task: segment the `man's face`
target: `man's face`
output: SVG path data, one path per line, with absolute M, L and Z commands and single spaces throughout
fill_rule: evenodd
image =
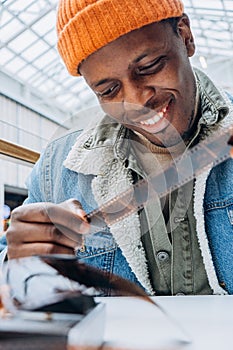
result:
M 184 140 L 189 137 L 189 131 L 193 124 L 196 89 L 194 75 L 188 58 L 193 55 L 195 50 L 187 16 L 183 16 L 178 23 L 178 34 L 176 34 L 170 24 L 166 22 L 154 23 L 124 35 L 92 54 L 81 64 L 80 71 L 87 83 L 95 93 L 104 111 L 113 118 L 131 129 L 139 132 L 145 136 L 156 145 L 170 146 L 176 144 L 179 140 L 180 134 Z

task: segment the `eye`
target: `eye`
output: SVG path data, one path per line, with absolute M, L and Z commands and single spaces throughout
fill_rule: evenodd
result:
M 160 56 L 162 57 L 157 58 L 142 66 L 137 67 L 136 72 L 140 75 L 146 75 L 153 74 L 160 71 L 164 66 L 166 62 L 166 57 L 164 56 Z
M 119 84 L 115 84 L 113 85 L 112 85 L 108 87 L 102 91 L 97 91 L 95 92 L 98 97 L 102 98 L 107 97 L 105 98 L 110 97 L 114 97 L 118 91 L 119 89 Z

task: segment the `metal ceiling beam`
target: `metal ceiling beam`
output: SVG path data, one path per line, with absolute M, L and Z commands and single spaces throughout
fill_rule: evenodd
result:
M 32 28 L 32 26 L 38 22 L 41 18 L 42 17 L 46 15 L 56 8 L 56 5 L 54 5 L 46 9 L 37 17 L 29 24 L 25 24 L 18 16 L 17 19 L 17 20 L 23 24 L 24 28 L 20 30 L 20 31 L 13 35 L 6 41 L 1 44 L 0 47 L 1 48 L 4 46 L 8 46 L 10 42 L 11 42 L 17 38 L 19 36 L 25 32 L 25 31 L 30 30 L 39 38 L 38 33 L 35 32 Z M 7 10 L 13 17 L 14 15 L 14 13 L 8 9 Z

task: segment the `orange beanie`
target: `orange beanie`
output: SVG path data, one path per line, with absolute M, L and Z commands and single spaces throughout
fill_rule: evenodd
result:
M 81 62 L 90 55 L 108 43 L 129 32 L 148 24 L 168 18 L 182 16 L 184 8 L 181 0 L 60 0 L 58 8 L 57 17 L 58 49 L 61 56 L 68 70 L 71 75 L 78 76 L 78 67 Z

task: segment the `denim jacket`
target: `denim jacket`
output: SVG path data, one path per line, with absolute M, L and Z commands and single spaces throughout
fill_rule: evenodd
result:
M 82 205 L 86 212 L 90 212 L 118 194 L 124 191 L 132 186 L 134 169 L 129 167 L 129 158 L 133 165 L 134 159 L 129 146 L 129 130 L 105 116 L 97 126 L 83 131 L 73 130 L 51 142 L 43 153 L 33 170 L 28 182 L 29 196 L 25 203 L 38 202 L 50 202 L 59 203 L 70 198 L 76 198 Z M 233 160 L 230 159 L 211 169 L 207 169 L 195 180 L 194 199 L 194 213 L 197 224 L 197 235 L 210 287 L 215 294 L 233 293 L 233 169 Z M 77 250 L 77 257 L 87 263 L 116 274 L 141 285 L 150 294 L 154 293 L 149 278 L 145 252 L 141 242 L 140 219 L 138 213 L 134 213 L 126 218 L 113 224 L 94 235 L 90 235 L 85 238 L 85 249 Z M 233 120 L 232 106 L 233 102 L 230 96 L 218 91 L 213 84 L 202 72 L 196 71 L 201 88 L 201 100 L 203 113 L 209 113 L 213 121 L 213 128 L 208 129 L 209 133 L 225 127 L 232 124 Z M 224 285 L 224 289 L 220 286 Z

